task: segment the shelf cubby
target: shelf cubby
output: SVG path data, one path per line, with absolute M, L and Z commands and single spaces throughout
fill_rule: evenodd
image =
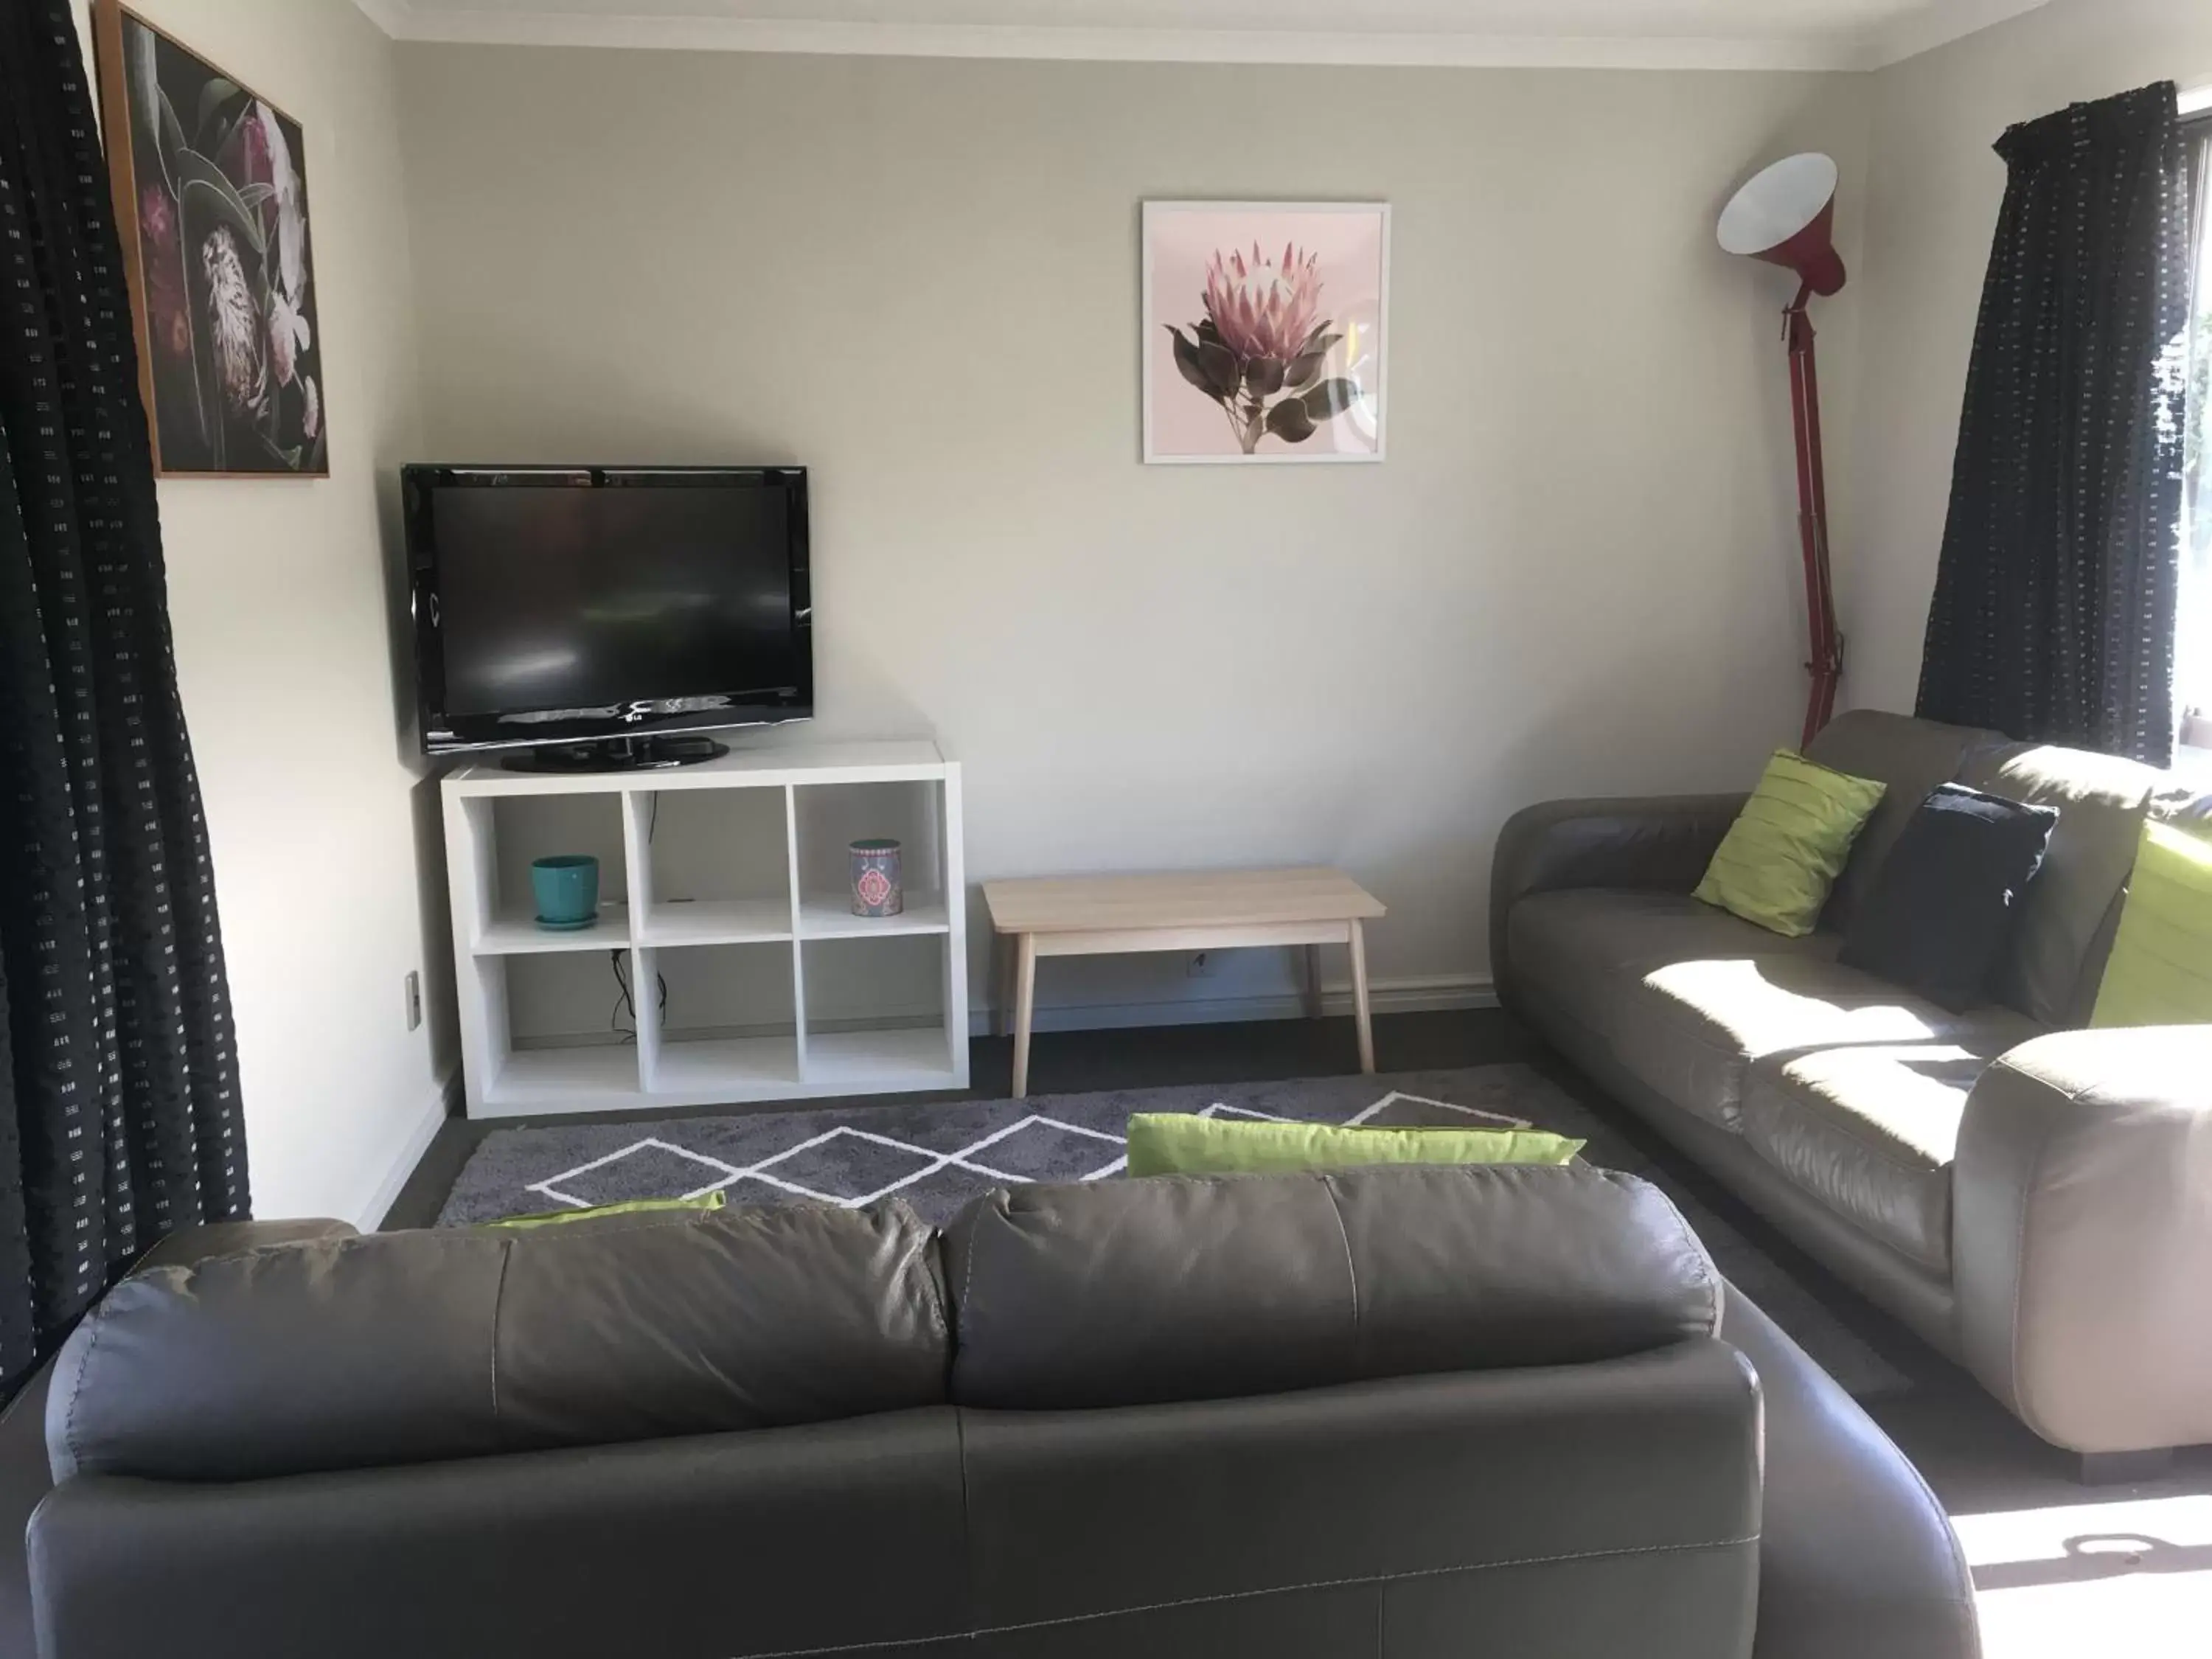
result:
M 541 796 L 471 798 L 462 811 L 472 864 L 482 874 L 466 921 L 466 945 L 476 955 L 508 955 L 589 951 L 626 943 L 629 937 L 624 829 L 619 800 L 604 796 L 559 794 Z M 530 866 L 538 857 L 577 854 L 594 854 L 600 862 L 600 920 L 593 928 L 565 932 L 538 927 Z M 457 908 L 457 946 L 462 921 Z
M 638 774 L 540 775 L 470 765 L 444 781 L 446 825 L 466 1095 L 472 1117 L 653 1108 L 966 1087 L 968 1029 L 959 769 L 925 743 L 748 749 L 696 767 Z M 528 880 L 532 860 L 558 852 L 599 858 L 603 908 L 593 928 L 560 933 L 537 926 Z M 901 915 L 869 919 L 851 915 L 848 842 L 885 836 L 902 842 L 906 902 Z M 636 1030 L 615 1029 L 616 962 L 635 987 Z
M 610 1091 L 636 1091 L 641 1084 L 637 1051 L 614 1021 L 622 993 L 614 972 L 617 959 L 627 978 L 634 959 L 626 947 L 607 953 L 477 954 L 459 964 L 461 1004 L 489 1011 L 482 1048 L 483 1096 L 492 1109 L 592 1109 L 588 1104 L 562 1104 L 596 1101 Z
M 789 791 L 765 789 L 724 792 L 639 789 L 625 797 L 632 860 L 628 890 L 637 895 L 636 933 L 639 944 L 650 946 L 731 945 L 789 940 L 793 935 Z
M 803 939 L 800 946 L 801 980 L 809 1028 L 803 1062 L 808 1084 L 830 1092 L 865 1092 L 877 1079 L 891 1075 L 934 1075 L 946 1089 L 966 1046 L 965 1020 L 952 1022 L 946 994 L 947 970 L 944 938 L 911 932 L 878 936 Z
M 929 780 L 812 783 L 793 789 L 793 836 L 801 938 L 842 938 L 947 932 L 950 925 L 946 911 L 940 781 Z M 892 838 L 902 842 L 904 913 L 887 918 L 855 917 L 851 911 L 850 844 L 856 840 Z
M 666 985 L 666 1000 L 652 1023 L 656 1029 L 641 1034 L 646 1092 L 688 1098 L 702 1089 L 731 1085 L 749 1095 L 774 1087 L 795 1091 L 802 1080 L 793 952 L 787 935 L 782 942 L 658 949 L 643 953 L 647 972 L 640 1002 Z

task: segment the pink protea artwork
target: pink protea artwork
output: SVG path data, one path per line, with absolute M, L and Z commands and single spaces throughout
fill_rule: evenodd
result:
M 1316 257 L 1285 242 L 1279 263 L 1267 258 L 1255 242 L 1249 264 L 1241 252 L 1215 252 L 1207 270 L 1204 306 L 1218 335 L 1242 358 L 1288 361 L 1299 356 L 1327 325 L 1318 316 L 1321 285 Z
M 1169 453 L 1156 459 L 1212 459 L 1261 454 L 1307 446 L 1345 416 L 1354 417 L 1340 441 L 1312 444 L 1339 457 L 1378 454 L 1376 397 L 1379 390 L 1382 240 L 1387 210 L 1211 210 L 1194 204 L 1154 204 L 1147 210 L 1147 280 L 1159 325 L 1167 335 L 1182 392 L 1163 386 L 1152 394 L 1161 398 L 1200 397 L 1216 404 L 1234 448 L 1216 440 L 1217 454 Z M 1158 214 L 1184 212 L 1226 220 L 1271 220 L 1271 234 L 1246 234 L 1206 246 L 1190 238 L 1205 226 L 1174 224 L 1164 235 Z M 1158 313 L 1195 253 L 1200 280 L 1194 312 Z

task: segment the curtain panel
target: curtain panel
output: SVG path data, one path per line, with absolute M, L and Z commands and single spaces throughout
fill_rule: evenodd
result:
M 1923 716 L 2168 764 L 2175 734 L 2174 656 L 2190 291 L 2190 173 L 2172 83 L 2162 83 L 2011 128 L 1996 147 L 2010 169 L 1971 356 L 1946 529 L 1927 629 L 1917 710 Z
M 0 1391 L 19 1381 L 134 1256 L 174 1227 L 248 1214 L 249 1193 L 234 1048 L 207 836 L 173 666 L 153 473 L 123 270 L 88 77 L 67 0 L 13 0 L 0 9 L 0 978 L 6 1012 L 0 1067 Z

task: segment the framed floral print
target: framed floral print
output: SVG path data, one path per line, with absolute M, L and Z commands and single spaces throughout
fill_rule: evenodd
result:
M 248 88 L 113 0 L 95 0 L 94 32 L 105 141 L 157 475 L 326 477 L 328 452 L 302 131 L 298 123 Z
M 1231 464 L 1309 461 L 1381 461 L 1384 453 L 1390 210 L 1388 204 L 1150 202 L 1144 204 L 1142 266 L 1144 459 L 1148 462 Z

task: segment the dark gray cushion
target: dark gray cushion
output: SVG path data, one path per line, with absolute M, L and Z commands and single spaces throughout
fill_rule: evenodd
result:
M 517 1232 L 408 1231 L 282 1247 L 141 1273 L 120 1284 L 70 1339 L 58 1362 L 46 1425 L 56 1480 L 82 1472 L 222 1480 L 814 1422 L 944 1401 L 950 1342 L 931 1230 L 902 1204 L 855 1212 L 815 1206 L 633 1219 L 630 1224 Z
M 2004 740 L 2001 734 L 1874 710 L 1852 710 L 1839 715 L 1807 746 L 1807 758 L 1834 769 L 1884 782 L 1887 787 L 1856 842 L 1824 911 L 1823 927 L 1847 933 L 1869 887 L 1921 802 L 1939 785 L 1957 780 L 1970 754 Z
M 1858 908 L 1839 961 L 1908 988 L 1948 1010 L 1960 1012 L 1986 1001 L 1994 970 L 2014 932 L 2026 892 L 2042 860 L 2058 812 L 1947 783 L 1930 793 L 1916 811 Z
M 1959 781 L 1970 787 L 2014 800 L 2056 807 L 2059 813 L 2042 866 L 2026 892 L 2014 941 L 2000 965 L 1995 988 L 1998 998 L 2048 1026 L 2085 1024 L 2104 965 L 2099 945 L 2109 951 L 2108 919 L 2132 870 L 2144 817 L 2155 803 L 2161 814 L 2184 811 L 2191 792 L 2176 788 L 2170 775 L 2130 760 L 2054 746 L 2022 744 L 1976 754 Z
M 1370 1170 L 1297 1176 L 1176 1177 L 1020 1188 L 978 1200 L 947 1231 L 946 1267 L 958 1337 L 951 1389 L 961 1405 L 1073 1409 L 1231 1397 L 1435 1372 L 1591 1362 L 1642 1352 L 1712 1330 L 1717 1279 L 1702 1248 L 1665 1196 L 1636 1178 L 1590 1167 L 1495 1167 Z

